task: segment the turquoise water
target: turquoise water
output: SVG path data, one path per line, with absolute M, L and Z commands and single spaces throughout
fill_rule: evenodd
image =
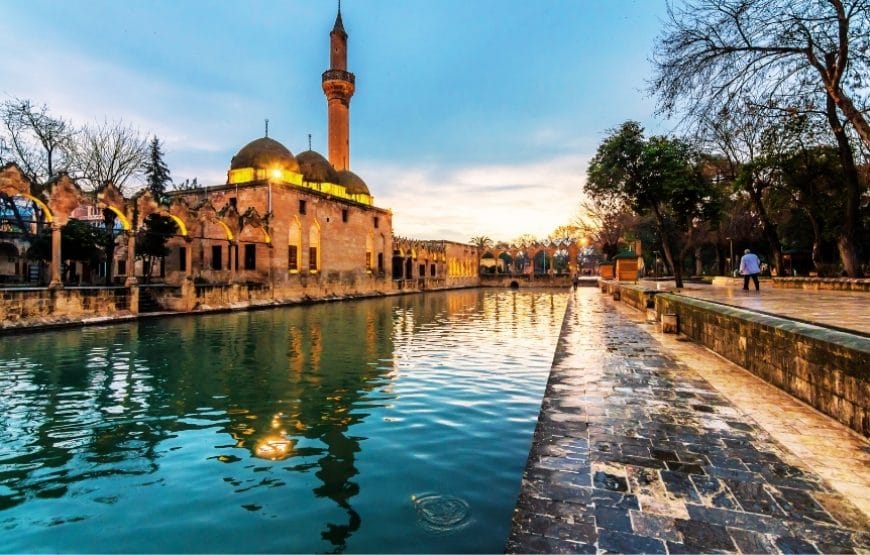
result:
M 468 290 L 217 315 L 147 320 L 129 324 L 1 338 L 0 347 L 0 552 L 501 552 L 506 537 L 567 300 L 564 293 Z

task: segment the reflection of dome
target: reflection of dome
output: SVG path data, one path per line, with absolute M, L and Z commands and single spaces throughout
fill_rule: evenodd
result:
M 299 173 L 299 165 L 296 159 L 290 151 L 280 143 L 268 137 L 264 137 L 255 140 L 244 146 L 232 159 L 230 169 L 233 170 L 245 168 L 266 169 L 278 168 Z
M 308 150 L 297 154 L 296 159 L 300 168 L 300 173 L 302 174 L 305 181 L 316 183 L 328 183 L 339 184 L 339 175 L 331 164 L 320 154 L 312 150 Z
M 339 184 L 344 186 L 348 194 L 361 194 L 370 195 L 368 187 L 360 177 L 348 170 L 343 170 L 338 172 Z

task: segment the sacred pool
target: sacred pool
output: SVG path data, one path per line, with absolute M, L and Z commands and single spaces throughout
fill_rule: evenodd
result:
M 211 315 L 147 319 L 125 324 L 2 337 L 0 353 L 0 552 L 497 552 L 503 550 L 568 297 L 561 291 L 513 291 L 476 289 Z

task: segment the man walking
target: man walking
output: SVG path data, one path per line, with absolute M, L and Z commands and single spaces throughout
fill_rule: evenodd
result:
M 758 276 L 760 272 L 760 260 L 756 255 L 750 252 L 750 249 L 746 249 L 740 261 L 739 273 L 744 276 L 743 290 L 749 290 L 749 281 L 752 277 L 756 291 L 759 291 L 759 280 Z

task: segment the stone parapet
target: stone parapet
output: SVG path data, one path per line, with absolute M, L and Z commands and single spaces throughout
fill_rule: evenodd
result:
M 829 291 L 851 291 L 870 292 L 870 279 L 866 278 L 831 278 L 809 277 L 774 277 L 772 283 L 774 288 L 780 288 L 803 289 Z
M 618 294 L 619 300 L 638 310 L 643 311 L 654 306 L 654 298 L 658 291 L 644 287 L 644 286 L 609 280 L 599 280 L 599 286 L 604 294 Z
M 68 287 L 63 289 L 33 288 L 13 288 L 0 290 L 0 330 L 12 330 L 32 327 L 65 325 L 67 323 L 95 319 L 99 320 L 109 317 L 122 317 L 132 315 L 131 306 L 132 293 L 130 289 L 125 287 Z
M 672 313 L 678 316 L 679 333 L 683 334 L 865 436 L 870 436 L 870 338 L 688 297 L 663 292 L 655 297 L 656 314 Z

